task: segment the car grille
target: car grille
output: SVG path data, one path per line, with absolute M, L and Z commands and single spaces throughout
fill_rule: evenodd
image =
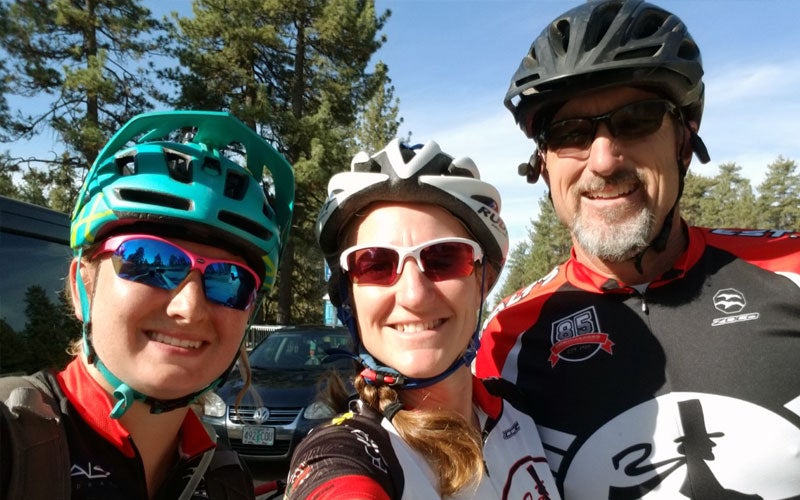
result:
M 238 410 L 232 406 L 228 408 L 228 415 L 231 423 L 242 425 L 288 425 L 294 421 L 303 408 L 269 408 L 269 418 L 264 422 L 260 424 L 255 422 L 253 416 L 258 407 L 239 406 Z
M 228 407 L 228 417 L 231 423 L 239 425 L 270 425 L 274 426 L 287 425 L 293 423 L 303 408 L 269 408 L 270 415 L 266 422 L 258 424 L 254 421 L 253 416 L 258 407 L 240 406 L 237 411 L 234 407 Z M 282 456 L 286 456 L 289 452 L 291 445 L 291 440 L 276 438 L 272 446 L 248 445 L 242 444 L 241 439 L 231 439 L 230 444 L 233 450 L 244 455 L 268 457 L 273 456 L 277 457 Z

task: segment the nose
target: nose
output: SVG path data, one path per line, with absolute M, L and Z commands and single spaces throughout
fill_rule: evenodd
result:
M 208 313 L 208 303 L 204 291 L 201 273 L 197 270 L 193 270 L 189 274 L 178 287 L 173 290 L 171 299 L 167 307 L 167 313 L 170 317 L 183 319 L 187 322 L 195 322 L 204 319 Z
M 396 294 L 396 301 L 400 304 L 406 307 L 412 307 L 424 303 L 430 299 L 429 293 L 433 284 L 431 280 L 423 273 L 414 258 L 409 256 L 403 263 L 401 268 L 400 275 L 396 284 L 397 289 Z
M 605 123 L 598 124 L 595 136 L 590 146 L 586 168 L 601 177 L 606 177 L 614 173 L 616 169 L 623 165 L 621 152 L 615 139 Z

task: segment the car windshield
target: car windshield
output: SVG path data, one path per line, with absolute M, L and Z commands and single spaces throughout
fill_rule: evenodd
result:
M 349 334 L 345 331 L 310 331 L 298 330 L 296 331 L 275 331 L 254 348 L 249 357 L 251 367 L 257 369 L 276 369 L 280 370 L 295 369 L 307 370 L 312 369 L 324 370 L 333 367 L 343 367 L 352 362 L 348 358 L 335 360 L 337 357 L 327 356 L 331 349 L 337 349 L 351 350 Z

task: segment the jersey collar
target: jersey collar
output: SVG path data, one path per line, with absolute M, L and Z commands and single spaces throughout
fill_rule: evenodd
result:
M 135 450 L 129 433 L 119 420 L 108 417 L 113 406 L 111 397 L 99 383 L 91 377 L 85 365 L 78 356 L 63 369 L 56 377 L 63 392 L 85 422 L 129 458 L 135 457 Z M 186 415 L 182 424 L 179 447 L 181 458 L 187 459 L 198 455 L 215 446 L 197 415 L 191 409 Z
M 590 291 L 598 293 L 621 292 L 630 292 L 634 289 L 629 285 L 597 272 L 580 262 L 577 258 L 573 247 L 570 253 L 570 257 L 565 264 L 565 270 L 569 281 L 574 284 Z M 705 247 L 705 240 L 700 228 L 688 227 L 687 232 L 688 244 L 686 249 L 673 264 L 672 268 L 650 283 L 649 287 L 658 287 L 685 276 L 686 272 L 700 259 Z M 680 221 L 686 227 L 685 221 Z

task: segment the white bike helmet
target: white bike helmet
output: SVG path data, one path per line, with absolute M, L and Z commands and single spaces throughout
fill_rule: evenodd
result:
M 508 254 L 508 236 L 506 227 L 500 215 L 501 201 L 499 193 L 491 184 L 481 181 L 478 169 L 473 161 L 467 157 L 455 159 L 443 152 L 435 141 L 429 141 L 423 146 L 410 147 L 395 138 L 382 150 L 371 156 L 363 150 L 351 160 L 351 171 L 334 175 L 328 183 L 328 198 L 317 217 L 316 230 L 319 243 L 331 270 L 338 269 L 341 239 L 340 234 L 354 215 L 372 203 L 389 201 L 430 203 L 445 208 L 463 223 L 483 249 L 486 261 L 495 271 L 490 287 L 495 284 Z
M 456 159 L 442 152 L 438 144 L 431 140 L 423 146 L 407 146 L 395 138 L 382 150 L 371 156 L 365 152 L 358 153 L 351 162 L 351 171 L 333 175 L 328 186 L 328 198 L 319 213 L 316 226 L 318 241 L 332 272 L 328 287 L 330 300 L 337 308 L 339 317 L 350 331 L 354 341 L 355 352 L 351 354 L 365 369 L 362 373 L 367 383 L 409 388 L 425 387 L 446 378 L 462 365 L 470 366 L 480 342 L 478 323 L 467 348 L 446 370 L 436 376 L 420 379 L 407 377 L 371 356 L 361 344 L 349 297 L 348 284 L 339 267 L 343 231 L 354 216 L 374 202 L 404 202 L 427 203 L 444 208 L 461 221 L 484 250 L 484 263 L 492 267 L 494 273 L 484 273 L 488 290 L 496 283 L 508 253 L 508 233 L 500 215 L 501 201 L 498 191 L 491 185 L 480 180 L 479 170 L 470 158 Z

